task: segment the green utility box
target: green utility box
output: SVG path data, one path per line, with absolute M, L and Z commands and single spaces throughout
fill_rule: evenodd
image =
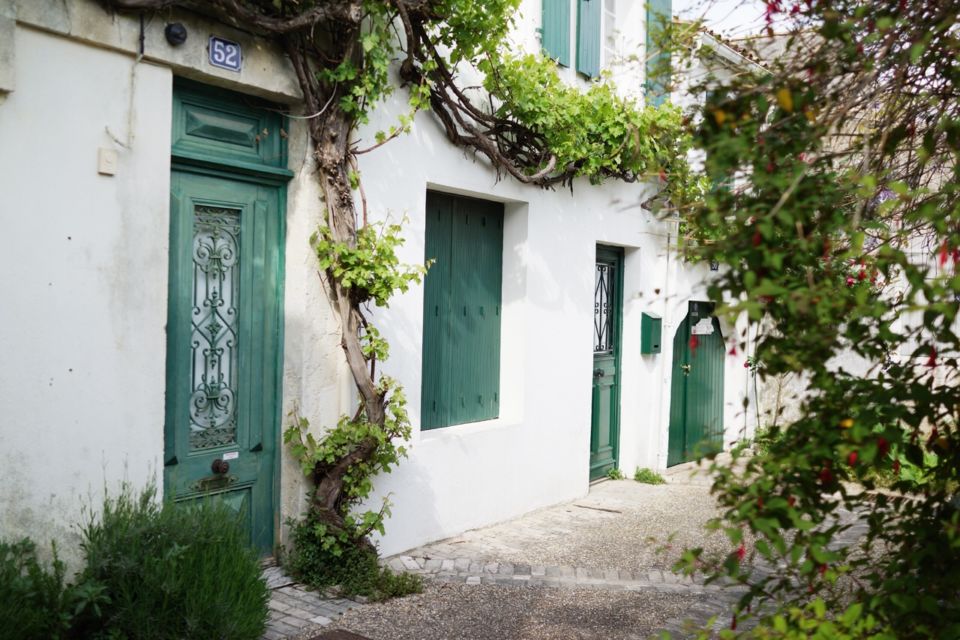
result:
M 641 354 L 656 354 L 661 352 L 661 344 L 662 320 L 660 316 L 652 313 L 643 312 L 641 318 Z

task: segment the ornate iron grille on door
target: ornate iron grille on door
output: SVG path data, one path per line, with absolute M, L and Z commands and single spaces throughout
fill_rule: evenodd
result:
M 230 444 L 236 441 L 236 406 L 238 339 L 239 253 L 240 215 L 237 210 L 198 206 L 195 211 L 193 253 L 192 394 L 190 400 L 190 444 L 195 450 Z
M 613 324 L 612 326 L 613 316 L 611 312 L 611 301 L 614 294 L 614 265 L 598 261 L 596 265 L 594 299 L 594 353 L 600 353 L 611 352 L 614 347 Z

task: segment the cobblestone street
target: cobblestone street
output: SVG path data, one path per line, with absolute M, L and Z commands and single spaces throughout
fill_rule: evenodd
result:
M 392 569 L 422 574 L 427 585 L 424 594 L 378 604 L 364 604 L 342 599 L 323 599 L 275 573 L 271 625 L 265 637 L 270 640 L 288 637 L 310 638 L 324 628 L 345 629 L 376 640 L 399 638 L 645 638 L 663 629 L 681 637 L 690 620 L 701 624 L 714 615 L 724 618 L 738 591 L 704 584 L 675 575 L 668 570 L 684 547 L 697 545 L 716 553 L 728 552 L 726 537 L 706 534 L 702 526 L 716 511 L 704 477 L 693 477 L 685 470 L 672 473 L 668 485 L 652 486 L 623 480 L 598 483 L 583 498 L 533 512 L 508 522 L 476 530 L 386 559 Z
M 675 638 L 690 637 L 693 629 L 716 617 L 714 629 L 729 626 L 731 608 L 742 588 L 711 585 L 677 575 L 669 570 L 684 548 L 700 546 L 706 554 L 726 554 L 732 550 L 725 535 L 708 533 L 703 525 L 717 513 L 706 478 L 685 465 L 667 474 L 668 484 L 655 486 L 628 481 L 606 481 L 593 485 L 587 497 L 541 509 L 501 524 L 470 531 L 384 560 L 394 570 L 419 574 L 425 578 L 425 593 L 382 603 L 361 603 L 343 599 L 323 598 L 294 584 L 277 569 L 273 570 L 272 617 L 266 640 L 324 638 L 323 629 L 345 630 L 372 640 L 639 640 L 667 630 Z M 848 544 L 865 533 L 865 524 L 841 509 L 841 519 L 851 526 L 835 544 Z M 755 566 L 753 572 L 766 573 L 775 569 Z

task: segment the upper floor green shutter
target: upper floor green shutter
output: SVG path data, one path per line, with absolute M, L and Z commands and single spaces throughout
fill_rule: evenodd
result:
M 541 27 L 542 45 L 545 54 L 564 66 L 570 66 L 570 0 L 542 0 L 542 23 Z
M 423 363 L 421 423 L 423 430 L 495 418 L 499 415 L 500 322 L 502 270 L 503 206 L 497 203 L 428 192 L 425 247 L 425 259 L 435 261 L 425 278 L 424 307 Z
M 664 27 L 672 18 L 672 0 L 648 0 L 646 19 L 646 78 L 645 88 L 648 104 L 658 106 L 664 103 L 668 98 L 667 86 L 670 80 L 670 53 L 662 47 L 662 36 Z
M 600 68 L 602 0 L 578 0 L 577 56 L 577 70 L 589 77 L 599 76 Z

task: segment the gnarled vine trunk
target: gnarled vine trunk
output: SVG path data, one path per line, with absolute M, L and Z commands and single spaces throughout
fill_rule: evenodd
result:
M 336 87 L 323 86 L 312 69 L 308 51 L 311 43 L 306 35 L 298 33 L 284 36 L 284 48 L 295 69 L 308 114 L 321 114 L 306 121 L 314 150 L 317 178 L 320 184 L 326 209 L 326 221 L 335 242 L 355 247 L 357 236 L 356 205 L 348 174 L 350 163 L 350 133 L 354 126 L 353 118 L 342 109 L 337 100 Z M 328 271 L 326 283 L 332 305 L 341 320 L 341 345 L 360 397 L 361 409 L 367 422 L 382 428 L 384 424 L 384 393 L 378 390 L 374 376 L 373 366 L 361 350 L 360 335 L 364 319 L 359 304 L 340 280 Z M 312 508 L 316 517 L 338 532 L 344 529 L 344 515 L 341 506 L 344 499 L 344 476 L 353 465 L 370 458 L 377 446 L 376 440 L 368 437 L 332 464 L 318 465 L 313 472 Z M 344 24 L 331 43 L 333 59 L 347 59 L 359 45 L 360 25 L 358 21 Z M 359 15 L 360 2 L 355 0 L 352 4 L 357 9 L 347 13 Z M 357 543 L 369 545 L 365 537 Z

